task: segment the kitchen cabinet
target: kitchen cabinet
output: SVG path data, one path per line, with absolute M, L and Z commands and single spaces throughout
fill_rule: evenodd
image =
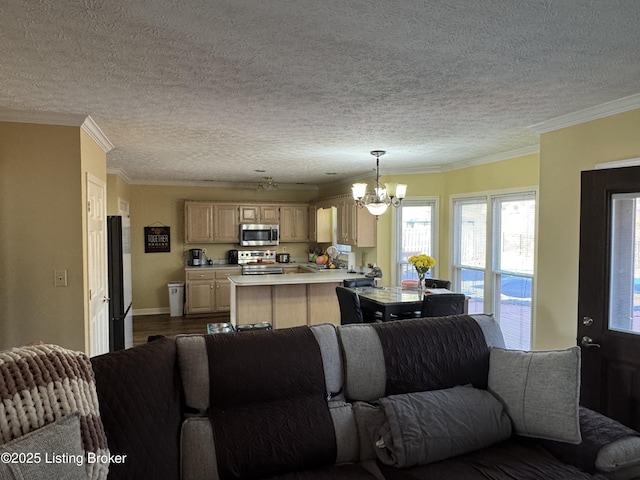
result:
M 228 244 L 237 244 L 239 240 L 239 225 L 244 223 L 261 224 L 273 224 L 280 225 L 280 242 L 309 242 L 311 238 L 316 238 L 314 230 L 316 224 L 315 209 L 313 209 L 313 227 L 310 226 L 310 207 L 306 204 L 267 204 L 241 205 L 233 203 L 186 200 L 184 205 L 185 217 L 185 244 L 223 243 Z
M 238 243 L 239 239 L 239 231 L 238 212 L 239 208 L 237 204 L 214 204 L 213 210 L 214 242 L 219 243 Z
M 235 286 L 231 293 L 235 296 L 235 312 L 231 312 L 231 320 L 237 325 L 260 322 L 270 322 L 274 329 L 326 323 L 340 324 L 340 311 L 335 291 L 336 287 L 342 285 L 342 280 L 315 283 L 306 281 L 300 282 L 299 280 L 284 284 Z M 308 280 L 313 280 L 315 274 L 309 274 L 304 276 Z
M 205 202 L 185 201 L 185 243 L 189 244 L 208 243 L 237 243 L 239 238 L 238 219 L 238 204 L 222 204 L 211 202 Z
M 306 205 L 288 205 L 280 207 L 280 242 L 309 242 L 309 207 Z
M 338 225 L 337 226 L 337 239 L 338 243 L 359 247 L 372 247 L 376 246 L 376 217 L 372 215 L 365 209 L 358 208 L 352 198 L 344 197 L 336 201 Z
M 310 242 L 317 242 L 318 235 L 317 228 L 318 209 L 317 205 L 313 204 L 308 207 L 308 237 Z
M 239 205 L 240 219 L 240 223 L 269 224 L 278 224 L 280 217 L 279 218 L 280 209 L 278 205 Z
M 213 214 L 213 204 L 210 202 L 196 202 L 186 201 L 184 206 L 185 210 L 185 243 L 211 243 L 214 241 Z
M 187 270 L 186 275 L 186 310 L 187 314 L 195 314 L 230 311 L 230 282 L 227 277 L 234 275 L 241 275 L 241 267 L 234 268 L 216 269 L 199 269 Z

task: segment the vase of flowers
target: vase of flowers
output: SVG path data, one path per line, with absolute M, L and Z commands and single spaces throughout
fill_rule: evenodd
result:
M 436 260 L 432 257 L 428 255 L 424 254 L 408 257 L 409 264 L 410 262 L 416 270 L 418 277 L 418 294 L 421 299 L 424 294 L 425 288 L 425 277 L 429 270 L 436 264 Z

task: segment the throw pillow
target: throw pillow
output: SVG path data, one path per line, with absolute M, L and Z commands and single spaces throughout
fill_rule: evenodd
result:
M 85 452 L 92 454 L 95 461 L 84 463 L 87 474 L 91 480 L 103 480 L 107 477 L 109 461 L 109 452 L 103 425 L 101 420 L 93 370 L 89 359 L 84 353 L 72 351 L 55 345 L 31 345 L 0 352 L 0 405 L 4 405 L 4 412 L 0 412 L 0 443 L 9 441 L 76 412 L 80 413 L 83 445 Z
M 596 459 L 596 466 L 599 471 L 611 472 L 630 467 L 640 466 L 640 437 L 634 436 L 629 436 L 616 441 L 601 448 Z M 636 473 L 640 474 L 640 471 Z
M 582 442 L 579 419 L 579 403 L 581 352 L 578 346 L 563 350 L 531 352 L 491 348 L 488 388 L 504 404 L 513 424 L 515 432 L 520 435 L 577 444 Z
M 468 386 L 459 386 L 448 389 L 395 395 L 380 399 L 380 408 L 383 413 L 382 421 L 375 428 L 376 415 L 371 412 L 367 412 L 369 419 L 368 430 L 374 434 L 369 439 L 375 446 L 375 452 L 380 461 L 388 465 L 401 468 L 427 464 L 486 447 L 506 439 L 511 436 L 511 424 L 502 404 L 488 392 Z
M 0 453 L 2 457 L 0 464 L 0 478 L 8 480 L 18 479 L 41 480 L 59 479 L 72 480 L 86 480 L 85 458 L 81 440 L 80 421 L 80 413 L 75 413 L 11 441 L 0 446 Z

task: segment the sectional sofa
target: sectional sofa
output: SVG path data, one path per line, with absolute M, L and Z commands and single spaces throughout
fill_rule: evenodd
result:
M 139 347 L 88 359 L 81 354 L 50 346 L 33 346 L 0 353 L 0 451 L 5 461 L 0 464 L 0 478 L 29 478 L 192 479 L 384 479 L 393 480 L 438 479 L 552 480 L 640 478 L 640 434 L 616 422 L 579 406 L 580 350 L 576 347 L 561 351 L 523 352 L 505 350 L 499 326 L 490 315 L 458 316 L 334 327 L 329 324 L 278 330 L 209 335 L 182 335 L 172 339 L 161 337 Z M 50 453 L 67 454 L 67 462 L 26 464 L 26 453 Z

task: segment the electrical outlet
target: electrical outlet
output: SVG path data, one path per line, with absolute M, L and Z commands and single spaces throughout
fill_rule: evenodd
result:
M 68 286 L 67 275 L 67 270 L 55 270 L 54 273 L 54 286 L 57 287 L 66 287 Z

